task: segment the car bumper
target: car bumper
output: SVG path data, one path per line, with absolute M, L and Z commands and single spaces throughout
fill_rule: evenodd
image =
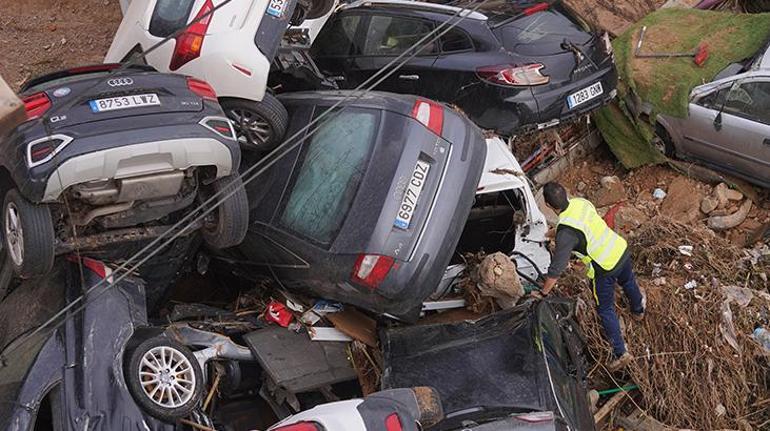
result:
M 51 160 L 31 168 L 22 162 L 15 168 L 14 179 L 25 197 L 34 202 L 55 202 L 63 191 L 73 185 L 93 181 L 127 178 L 184 170 L 193 167 L 211 166 L 216 169 L 216 177 L 221 178 L 237 172 L 240 162 L 240 149 L 237 141 L 219 136 L 199 124 L 178 124 L 138 130 L 126 130 L 109 133 L 92 133 L 88 136 L 81 136 L 82 126 L 57 130 L 56 134 L 70 136 L 73 140 Z M 20 151 L 25 151 L 26 145 L 18 147 Z M 157 139 L 157 137 L 172 138 L 168 139 Z M 116 142 L 124 144 L 117 147 Z

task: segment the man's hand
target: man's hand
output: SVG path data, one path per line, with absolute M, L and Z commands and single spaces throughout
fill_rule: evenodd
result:
M 546 277 L 545 281 L 541 290 L 534 290 L 529 294 L 534 298 L 541 299 L 548 295 L 554 287 L 558 278 Z

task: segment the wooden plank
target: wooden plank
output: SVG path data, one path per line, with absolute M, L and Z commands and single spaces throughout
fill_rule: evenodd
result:
M 26 114 L 22 103 L 0 75 L 0 136 L 4 135 L 9 132 L 19 124 L 26 120 Z
M 626 393 L 621 391 L 617 393 L 606 402 L 599 410 L 594 416 L 594 420 L 597 425 L 601 423 L 626 397 Z

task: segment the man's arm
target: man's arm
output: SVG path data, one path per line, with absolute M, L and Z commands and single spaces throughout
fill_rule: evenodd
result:
M 575 232 L 568 228 L 557 229 L 555 249 L 552 254 L 552 258 L 543 287 L 539 293 L 543 295 L 548 295 L 555 285 L 559 277 L 568 266 L 571 253 L 579 243 L 579 239 Z

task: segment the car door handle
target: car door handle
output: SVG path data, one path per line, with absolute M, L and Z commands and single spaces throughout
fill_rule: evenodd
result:
M 419 75 L 413 74 L 415 75 L 399 75 L 399 79 L 410 80 L 419 80 Z

